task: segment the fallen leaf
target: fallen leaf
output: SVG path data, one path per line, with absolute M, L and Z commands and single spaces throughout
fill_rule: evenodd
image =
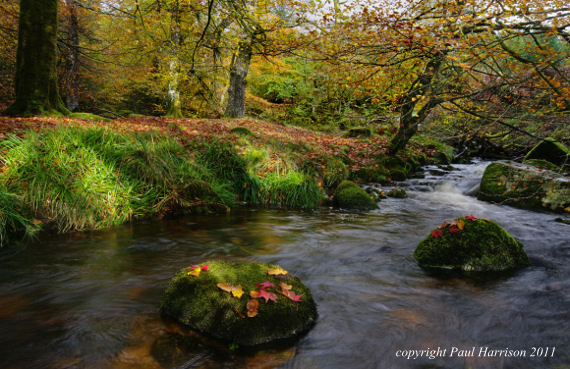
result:
M 260 284 L 257 284 L 257 287 L 261 289 L 269 288 L 271 287 L 275 287 L 275 286 L 272 282 L 268 281 L 266 281 Z
M 279 285 L 282 289 L 283 290 L 290 290 L 292 289 L 292 285 L 286 284 L 282 282 L 280 282 Z
M 218 282 L 217 287 L 227 292 L 229 292 L 235 297 L 239 298 L 243 295 L 243 291 L 241 285 L 235 286 L 234 286 L 229 283 L 219 283 Z
M 460 228 L 458 229 L 463 230 L 465 226 L 465 222 L 461 219 L 457 221 L 457 228 Z
M 281 268 L 278 268 L 274 269 L 269 269 L 265 272 L 269 275 L 287 275 L 288 273 L 287 271 Z
M 261 291 L 257 290 L 253 290 L 255 291 L 250 291 L 250 297 L 255 298 L 259 298 L 259 292 Z
M 192 276 L 198 277 L 200 275 L 201 269 L 199 268 L 195 268 L 197 269 L 190 269 L 190 270 L 187 274 L 187 275 Z
M 431 234 L 431 238 L 432 237 L 436 238 L 443 237 L 443 232 L 439 229 L 434 230 Z
M 254 299 L 252 299 L 246 304 L 247 312 L 247 316 L 250 317 L 255 317 L 258 313 L 258 308 L 259 304 L 258 300 Z
M 461 231 L 458 227 L 454 226 L 452 227 L 450 227 L 449 231 L 450 233 L 455 235 L 461 233 Z
M 260 290 L 258 294 L 259 298 L 264 298 L 266 303 L 270 300 L 275 301 L 277 300 L 277 296 L 273 293 L 265 290 Z

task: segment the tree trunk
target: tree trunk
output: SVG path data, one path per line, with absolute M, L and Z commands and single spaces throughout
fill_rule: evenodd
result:
M 167 103 L 167 117 L 182 118 L 180 95 L 179 86 L 179 79 L 180 65 L 179 54 L 181 33 L 180 24 L 180 9 L 178 0 L 176 0 L 171 11 L 171 17 L 170 44 L 169 55 L 170 59 L 169 64 L 169 77 Z
M 442 61 L 441 56 L 436 56 L 428 62 L 423 73 L 414 82 L 404 98 L 400 111 L 400 125 L 398 130 L 390 142 L 388 152 L 392 156 L 396 155 L 400 150 L 404 148 L 417 131 L 419 126 L 427 117 L 433 108 L 439 105 L 443 101 L 435 96 L 435 90 L 432 85 L 441 65 Z M 415 107 L 423 98 L 427 98 L 427 102 L 422 107 L 417 114 L 414 114 Z
M 225 113 L 225 117 L 236 118 L 241 118 L 244 116 L 246 84 L 246 79 L 252 55 L 252 47 L 249 40 L 245 42 L 241 41 L 238 54 L 233 56 L 230 71 L 230 79 L 228 91 L 228 104 Z
M 58 0 L 20 0 L 19 30 L 15 84 L 16 99 L 8 112 L 15 115 L 32 115 L 51 114 L 57 112 L 66 114 L 70 113 L 64 106 L 59 94 L 56 65 L 56 50 L 58 19 Z
M 77 12 L 77 5 L 75 1 L 67 1 L 67 5 L 69 8 L 69 13 L 67 33 L 68 54 L 66 60 L 66 74 L 67 72 L 66 85 L 67 90 L 66 97 L 66 107 L 71 111 L 75 111 L 79 106 L 79 85 L 80 81 L 79 74 L 79 26 Z

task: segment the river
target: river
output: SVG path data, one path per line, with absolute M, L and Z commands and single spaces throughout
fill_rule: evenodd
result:
M 319 369 L 350 368 L 558 368 L 570 368 L 570 226 L 555 222 L 556 214 L 527 211 L 480 202 L 473 195 L 486 163 L 479 163 L 455 166 L 458 170 L 445 173 L 434 167 L 426 167 L 425 178 L 409 180 L 401 184 L 408 190 L 408 199 L 382 199 L 379 209 L 364 213 L 325 208 L 314 211 L 243 208 L 224 216 L 196 216 L 140 222 L 107 230 L 43 236 L 18 247 L 6 247 L 0 250 L 0 368 L 36 368 L 315 368 Z M 318 305 L 319 318 L 313 329 L 293 346 L 257 353 L 238 353 L 200 338 L 172 323 L 162 320 L 157 309 L 170 278 L 181 268 L 211 259 L 275 263 L 301 278 L 311 290 Z M 443 221 L 470 214 L 495 220 L 523 243 L 534 265 L 513 273 L 489 276 L 437 277 L 425 273 L 411 256 L 417 243 Z M 163 345 L 167 337 L 177 343 L 174 350 Z

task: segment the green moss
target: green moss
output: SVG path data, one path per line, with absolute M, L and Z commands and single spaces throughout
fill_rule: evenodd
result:
M 536 167 L 507 162 L 496 162 L 487 166 L 482 178 L 479 192 L 477 198 L 480 200 L 509 205 L 521 208 L 532 209 L 538 209 L 545 208 L 556 211 L 562 211 L 570 205 L 570 182 L 556 173 L 543 170 Z
M 540 159 L 545 160 L 558 166 L 561 166 L 568 163 L 570 160 L 570 149 L 569 149 L 560 143 L 551 138 L 547 138 L 536 145 L 525 157 L 525 161 L 533 159 Z
M 78 118 L 91 120 L 98 121 L 110 121 L 110 119 L 97 115 L 89 113 L 72 113 L 68 115 L 71 118 Z
M 378 208 L 378 206 L 368 193 L 355 183 L 350 181 L 343 181 L 338 186 L 335 194 L 334 201 L 339 207 L 348 209 L 369 210 Z
M 434 228 L 434 232 L 441 231 L 443 236 L 437 237 L 432 233 L 422 240 L 414 251 L 414 257 L 422 267 L 441 269 L 454 269 L 466 271 L 504 271 L 530 265 L 530 261 L 524 251 L 522 244 L 516 240 L 495 222 L 484 219 L 471 220 L 464 217 L 456 219 L 464 222 L 464 229 L 457 234 L 449 232 L 450 226 L 445 226 L 440 229 Z
M 251 346 L 269 342 L 291 338 L 305 332 L 311 328 L 317 317 L 316 305 L 309 290 L 303 285 L 300 279 L 289 275 L 279 277 L 267 275 L 266 270 L 278 267 L 274 265 L 258 263 L 232 263 L 220 261 L 208 261 L 201 265 L 210 264 L 208 271 L 202 271 L 198 277 L 187 275 L 189 268 L 184 268 L 173 278 L 165 292 L 160 309 L 162 313 L 193 329 L 219 339 L 245 346 Z M 250 298 L 249 293 L 258 289 L 257 284 L 270 281 L 279 289 L 278 285 L 282 280 L 292 286 L 292 290 L 298 295 L 302 295 L 302 301 L 297 303 L 277 293 L 277 301 L 259 301 L 258 315 L 248 319 L 246 305 Z M 229 283 L 234 286 L 241 285 L 244 295 L 239 299 L 217 287 L 217 283 Z
M 253 132 L 248 128 L 247 127 L 239 126 L 237 127 L 235 127 L 230 130 L 230 133 L 240 136 L 246 136 L 244 137 L 250 136 L 254 136 Z
M 346 135 L 353 138 L 360 137 L 371 137 L 372 134 L 370 129 L 366 127 L 355 127 L 349 129 Z
M 548 161 L 540 159 L 531 159 L 523 161 L 526 166 L 527 165 L 542 169 L 549 170 L 556 172 L 560 170 L 560 167 Z

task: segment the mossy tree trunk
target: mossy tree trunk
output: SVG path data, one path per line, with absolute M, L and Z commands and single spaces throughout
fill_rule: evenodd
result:
M 390 142 L 389 149 L 389 154 L 393 156 L 398 152 L 404 148 L 417 131 L 419 126 L 427 117 L 433 108 L 439 105 L 442 101 L 437 96 L 437 81 L 436 81 L 442 61 L 442 55 L 437 55 L 428 62 L 423 73 L 414 82 L 405 96 L 400 111 L 400 125 L 398 130 Z M 427 97 L 427 100 L 416 114 L 415 111 L 418 104 L 424 102 Z
M 240 46 L 237 54 L 233 56 L 231 66 L 229 87 L 228 90 L 228 104 L 225 113 L 225 117 L 237 118 L 241 118 L 244 116 L 245 104 L 246 80 L 252 55 L 252 49 L 251 40 L 240 42 Z
M 9 108 L 8 113 L 15 115 L 33 115 L 52 114 L 56 112 L 65 114 L 70 113 L 65 107 L 59 95 L 56 64 L 56 50 L 58 19 L 58 0 L 20 0 L 19 29 L 15 83 L 15 89 L 16 99 L 13 105 Z
M 181 105 L 179 85 L 180 61 L 179 55 L 180 51 L 181 30 L 180 23 L 180 10 L 179 1 L 175 0 L 172 6 L 171 13 L 170 42 L 169 57 L 170 55 L 169 68 L 168 97 L 167 98 L 167 117 L 182 118 L 183 116 L 181 109 Z
M 79 23 L 77 11 L 77 3 L 73 0 L 68 0 L 66 3 L 68 8 L 67 25 L 67 42 L 66 69 L 65 86 L 67 89 L 65 96 L 66 107 L 71 111 L 75 111 L 79 106 L 79 86 L 80 82 L 79 67 Z

